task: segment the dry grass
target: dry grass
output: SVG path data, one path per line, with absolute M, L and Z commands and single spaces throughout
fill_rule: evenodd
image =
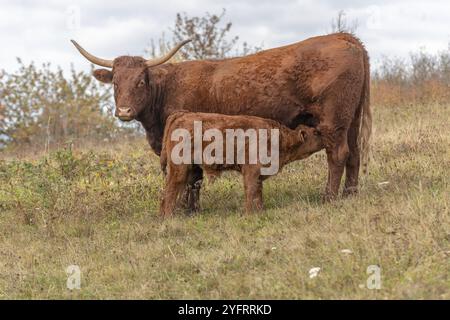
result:
M 375 110 L 374 154 L 369 177 L 363 178 L 360 196 L 331 203 L 321 203 L 321 194 L 326 177 L 326 161 L 322 153 L 289 166 L 278 176 L 266 182 L 264 193 L 267 210 L 260 215 L 242 216 L 243 194 L 240 177 L 228 173 L 214 184 L 206 184 L 202 198 L 203 212 L 191 218 L 180 216 L 162 222 L 156 215 L 162 182 L 157 158 L 151 155 L 144 141 L 115 149 L 63 151 L 46 156 L 15 160 L 4 154 L 0 167 L 0 298 L 195 298 L 319 298 L 342 299 L 427 298 L 450 299 L 450 217 L 449 213 L 450 145 L 449 108 L 436 105 L 417 106 L 392 109 L 382 108 Z M 69 291 L 66 287 L 66 268 L 70 265 L 79 265 L 82 271 L 81 290 Z M 382 286 L 380 290 L 370 290 L 365 287 L 368 265 L 381 265 Z M 313 266 L 322 268 L 317 277 L 310 280 L 308 272 Z M 341 253 L 342 249 L 351 249 L 351 254 Z
M 431 101 L 445 106 L 449 100 L 450 102 L 450 93 L 448 80 L 447 82 L 433 80 L 421 81 L 418 83 L 396 81 L 392 82 L 383 79 L 372 81 L 371 92 L 371 99 L 372 105 L 402 108 L 404 105 L 414 106 L 418 104 L 427 104 Z

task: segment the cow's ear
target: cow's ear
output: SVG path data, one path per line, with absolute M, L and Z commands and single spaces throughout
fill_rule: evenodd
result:
M 298 131 L 298 136 L 300 143 L 304 143 L 305 140 L 307 136 L 307 132 L 305 130 L 301 129 L 299 130 Z
M 112 71 L 105 69 L 96 69 L 95 71 L 94 69 L 93 76 L 99 81 L 105 83 L 112 83 L 113 74 Z

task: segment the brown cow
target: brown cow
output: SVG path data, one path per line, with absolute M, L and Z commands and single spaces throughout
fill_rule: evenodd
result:
M 302 124 L 316 127 L 322 134 L 328 162 L 328 180 L 325 193 L 326 199 L 332 199 L 338 194 L 341 178 L 345 168 L 346 174 L 344 196 L 357 192 L 361 150 L 363 160 L 367 158 L 371 128 L 371 113 L 369 103 L 370 75 L 368 54 L 360 41 L 350 34 L 338 33 L 308 39 L 291 45 L 263 51 L 243 57 L 219 60 L 190 61 L 174 64 L 164 64 L 185 42 L 181 43 L 165 57 L 154 60 L 146 60 L 140 57 L 122 56 L 112 60 L 100 59 L 90 54 L 73 42 L 82 55 L 95 64 L 109 68 L 94 71 L 94 76 L 100 81 L 114 84 L 116 116 L 125 121 L 135 119 L 141 122 L 146 131 L 148 140 L 153 150 L 160 155 L 164 124 L 168 116 L 178 110 L 236 115 L 252 115 L 275 120 L 292 129 Z M 190 198 L 198 199 L 198 192 L 202 177 L 201 169 L 197 168 L 189 184 L 193 188 Z M 190 203 L 191 208 L 195 209 L 195 203 Z
M 246 199 L 245 209 L 247 213 L 263 209 L 262 190 L 262 181 L 278 172 L 285 165 L 293 161 L 303 159 L 323 148 L 321 136 L 317 129 L 301 125 L 293 130 L 273 120 L 250 116 L 233 116 L 209 113 L 174 112 L 167 120 L 164 132 L 163 145 L 160 159 L 162 169 L 166 174 L 166 184 L 161 203 L 160 212 L 162 216 L 171 216 L 181 192 L 185 189 L 190 177 L 194 173 L 195 127 L 194 122 L 201 123 L 200 133 L 202 137 L 200 150 L 202 157 L 201 163 L 196 164 L 208 175 L 215 177 L 225 170 L 239 171 L 243 176 Z M 264 142 L 264 150 L 271 150 L 271 132 L 274 128 L 278 132 L 276 153 L 272 152 L 273 160 L 277 162 L 274 172 L 263 176 L 261 169 L 269 167 L 269 162 L 263 164 L 258 156 L 251 162 L 251 143 L 256 155 Z M 222 155 L 218 151 L 215 145 L 209 164 L 203 153 L 211 145 L 216 142 L 218 132 L 225 138 L 229 133 L 232 138 L 228 140 L 224 138 L 219 142 Z M 188 154 L 188 162 L 175 163 L 173 156 Z M 172 137 L 173 133 L 180 129 L 185 129 L 185 139 L 179 141 L 179 137 Z M 233 149 L 233 155 L 232 159 L 225 160 L 224 150 L 228 150 L 227 142 Z M 174 148 L 181 143 L 188 143 L 188 150 L 176 153 Z M 241 130 L 241 145 L 237 144 L 235 130 Z M 260 136 L 259 130 L 265 130 L 268 140 L 258 140 Z M 212 128 L 216 136 L 207 138 L 202 138 Z M 251 140 L 251 134 L 245 135 L 245 133 L 254 133 L 254 141 Z M 242 156 L 241 162 L 237 159 L 240 151 Z

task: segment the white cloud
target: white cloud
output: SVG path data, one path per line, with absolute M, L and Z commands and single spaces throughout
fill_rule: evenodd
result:
M 442 1 L 431 2 L 415 1 L 400 1 L 379 5 L 372 5 L 366 8 L 361 8 L 354 10 L 350 10 L 347 14 L 361 17 L 364 23 L 361 25 L 359 30 L 365 39 L 368 49 L 376 58 L 381 54 L 403 56 L 407 55 L 409 52 L 424 48 L 429 51 L 434 52 L 447 49 L 450 38 L 450 21 L 447 14 L 450 10 L 450 3 Z
M 449 2 L 440 0 L 431 2 L 398 0 L 394 1 L 381 0 L 373 1 L 368 5 L 366 1 L 346 0 L 337 2 L 329 0 L 319 2 L 311 0 L 249 0 L 245 1 L 231 0 L 208 1 L 204 0 L 175 0 L 155 1 L 131 0 L 126 2 L 107 0 L 92 1 L 82 0 L 36 2 L 3 0 L 0 14 L 0 36 L 3 48 L 0 52 L 0 68 L 12 71 L 17 67 L 15 56 L 20 57 L 26 62 L 33 61 L 40 63 L 49 61 L 66 69 L 73 63 L 77 69 L 88 69 L 89 65 L 74 49 L 68 39 L 75 38 L 89 50 L 98 55 L 109 59 L 122 54 L 142 55 L 151 38 L 157 38 L 172 25 L 177 12 L 186 12 L 190 15 L 201 15 L 207 12 L 220 13 L 223 7 L 227 9 L 226 19 L 233 22 L 232 32 L 250 44 L 257 45 L 263 43 L 266 48 L 292 43 L 311 36 L 325 33 L 330 30 L 330 22 L 340 8 L 346 10 L 349 20 L 357 19 L 359 23 L 358 34 L 365 43 L 374 62 L 383 54 L 403 56 L 422 47 L 433 52 L 447 49 L 450 38 Z M 74 27 L 73 11 L 68 10 L 72 5 L 80 10 L 80 28 Z

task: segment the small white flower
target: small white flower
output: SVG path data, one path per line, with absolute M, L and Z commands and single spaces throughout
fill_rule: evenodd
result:
M 271 250 L 273 251 L 277 249 L 277 247 L 272 247 Z
M 315 268 L 311 268 L 309 271 L 309 276 L 311 279 L 317 277 L 317 275 L 320 273 L 318 272 L 322 269 L 319 267 L 313 267 Z
M 345 249 L 341 250 L 341 253 L 346 254 L 352 254 L 353 253 L 352 250 L 348 249 Z

